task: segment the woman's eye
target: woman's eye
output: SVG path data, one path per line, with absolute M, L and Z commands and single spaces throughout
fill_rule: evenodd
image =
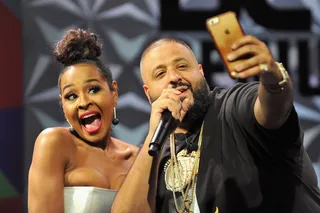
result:
M 76 99 L 77 96 L 73 93 L 69 93 L 71 94 L 67 94 L 65 97 L 65 99 L 69 100 L 73 100 Z
M 93 94 L 98 92 L 100 89 L 100 87 L 98 86 L 94 86 L 89 88 L 89 93 Z

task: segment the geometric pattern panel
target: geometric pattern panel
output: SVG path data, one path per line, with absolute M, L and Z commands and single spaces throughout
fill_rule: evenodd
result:
M 19 195 L 19 194 L 10 183 L 8 179 L 6 178 L 4 174 L 0 172 L 0 199 L 3 198 L 11 197 L 15 197 Z
M 23 79 L 22 70 L 23 65 L 22 60 L 23 55 L 22 46 L 22 33 L 20 18 L 20 0 L 2 0 L 0 3 L 0 29 L 2 29 L 0 35 L 0 61 L 1 67 L 0 90 L 0 121 L 1 119 L 0 129 L 0 213 L 19 213 L 23 212 L 23 200 L 21 195 L 24 189 L 23 182 L 24 178 L 23 165 L 23 109 L 22 83 Z
M 1 31 L 0 38 L 0 55 L 1 73 L 2 77 L 0 79 L 0 108 L 20 106 L 22 103 L 22 50 L 21 27 L 20 21 L 3 3 L 0 3 L 0 27 Z
M 23 199 L 20 195 L 20 197 L 10 197 L 2 199 L 0 199 L 0 212 L 3 213 L 20 213 L 24 212 L 23 209 Z M 25 212 L 27 213 L 27 211 Z
M 0 109 L 0 119 L 1 117 L 0 128 L 2 132 L 0 139 L 0 170 L 2 174 L 3 178 L 7 180 L 17 193 L 22 193 L 23 189 L 23 127 L 23 110 L 21 106 L 20 108 L 16 108 Z

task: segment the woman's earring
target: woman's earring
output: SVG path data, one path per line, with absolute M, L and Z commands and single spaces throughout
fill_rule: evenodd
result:
M 116 115 L 116 109 L 114 106 L 113 111 L 113 115 L 112 124 L 115 125 L 119 124 L 119 120 Z

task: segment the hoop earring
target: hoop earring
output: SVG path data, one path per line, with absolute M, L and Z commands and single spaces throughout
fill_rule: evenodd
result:
M 113 116 L 112 123 L 114 126 L 118 124 L 119 124 L 119 120 L 116 115 L 116 109 L 114 106 L 113 111 Z

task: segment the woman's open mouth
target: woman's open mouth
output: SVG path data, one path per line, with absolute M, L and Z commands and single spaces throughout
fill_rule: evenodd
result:
M 95 133 L 99 131 L 102 125 L 101 118 L 101 117 L 100 113 L 90 111 L 92 112 L 83 113 L 80 117 L 81 124 L 84 131 L 89 132 L 87 133 L 91 134 Z

